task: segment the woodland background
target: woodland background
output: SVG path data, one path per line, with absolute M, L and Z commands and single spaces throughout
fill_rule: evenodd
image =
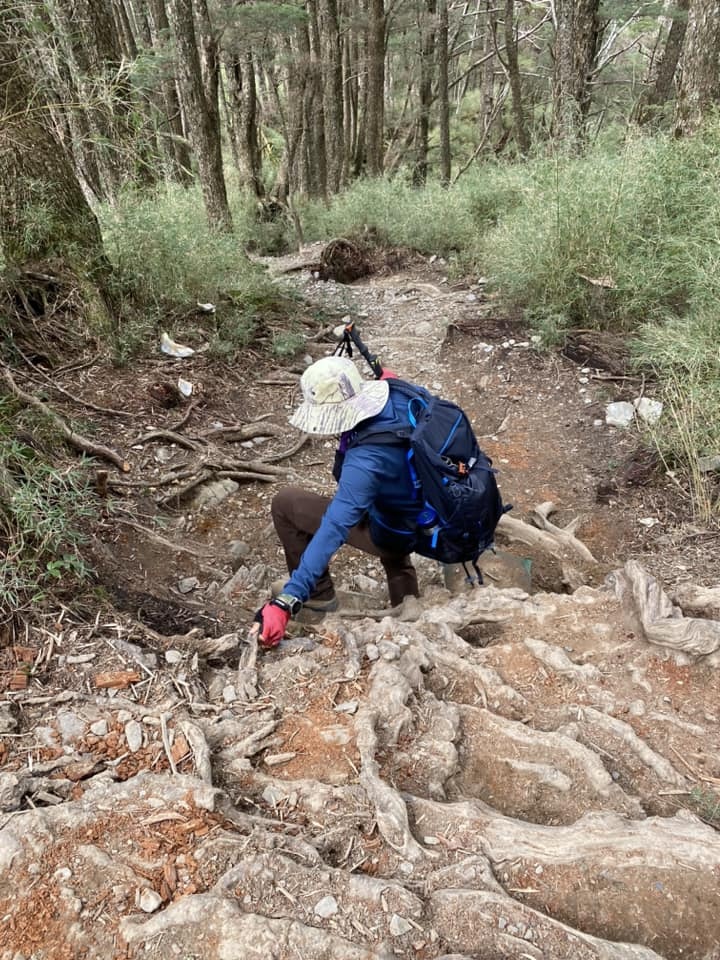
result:
M 3 603 L 17 602 L 17 568 L 28 563 L 24 586 L 83 568 L 73 547 L 72 519 L 90 508 L 80 478 L 56 470 L 34 441 L 47 413 L 26 403 L 11 370 L 60 367 L 94 343 L 121 365 L 156 347 L 159 335 L 200 301 L 221 305 L 207 321 L 211 352 L 222 358 L 237 357 L 272 317 L 269 352 L 289 356 L 302 344 L 291 304 L 254 262 L 256 255 L 282 253 L 310 240 L 349 237 L 359 244 L 401 248 L 446 259 L 454 276 L 485 276 L 508 310 L 522 313 L 550 348 L 575 328 L 606 331 L 629 341 L 640 369 L 661 382 L 670 416 L 652 442 L 689 492 L 698 517 L 708 524 L 718 515 L 715 475 L 703 467 L 720 453 L 720 322 L 718 311 L 720 276 L 720 0 L 635 3 L 590 1 L 310 0 L 286 3 L 217 0 L 3 0 L 0 10 L 0 324 L 3 392 L 0 396 L 0 535 L 6 544 Z

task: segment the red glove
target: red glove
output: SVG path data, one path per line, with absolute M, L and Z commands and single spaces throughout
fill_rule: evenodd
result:
M 262 646 L 269 649 L 278 645 L 283 638 L 290 618 L 290 613 L 274 603 L 268 602 L 258 612 L 255 619 L 261 623 L 259 641 Z
M 398 374 L 392 370 L 388 369 L 384 369 L 384 370 L 379 380 L 394 379 L 399 379 Z

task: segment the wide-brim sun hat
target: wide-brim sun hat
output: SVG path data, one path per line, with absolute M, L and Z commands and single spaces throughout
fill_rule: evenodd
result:
M 339 356 L 331 356 L 320 359 L 307 368 L 300 380 L 304 401 L 290 418 L 291 425 L 306 433 L 324 436 L 331 436 L 351 430 L 360 422 L 378 414 L 386 404 L 389 396 L 389 386 L 386 380 L 364 380 L 352 360 Z

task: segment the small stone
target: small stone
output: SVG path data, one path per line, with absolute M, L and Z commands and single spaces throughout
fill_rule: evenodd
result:
M 359 706 L 359 701 L 355 700 L 339 703 L 334 707 L 335 712 L 351 714 L 351 715 L 356 713 Z
M 67 867 L 58 867 L 53 874 L 53 878 L 57 880 L 62 883 L 70 879 L 72 875 L 72 871 Z
M 129 711 L 124 709 L 120 709 L 117 714 L 117 721 L 122 724 L 126 723 L 133 718 L 133 714 Z
M 436 845 L 440 843 L 439 839 L 435 836 L 426 836 L 422 839 L 426 845 Z
M 315 905 L 314 910 L 315 915 L 321 918 L 326 919 L 331 917 L 337 913 L 339 908 L 336 900 L 331 894 L 324 897 Z
M 264 758 L 264 761 L 267 766 L 274 766 L 286 763 L 295 758 L 297 754 L 294 752 L 287 752 L 283 753 L 268 755 Z
M 91 724 L 89 729 L 92 734 L 98 737 L 103 737 L 107 735 L 109 727 L 106 719 L 100 719 Z
M 400 656 L 401 651 L 399 645 L 392 641 L 384 639 L 377 644 L 381 657 L 387 661 L 392 661 L 397 660 Z
M 338 745 L 345 745 L 350 742 L 351 736 L 349 732 L 345 727 L 338 725 L 334 725 L 323 729 L 319 731 L 320 738 L 327 743 Z
M 146 913 L 153 913 L 162 905 L 163 901 L 161 896 L 154 890 L 147 888 L 142 888 L 142 890 L 138 890 L 136 897 L 136 903 L 138 907 Z
M 537 875 L 542 875 L 544 871 L 544 869 L 542 865 L 538 865 L 535 869 L 536 876 Z
M 125 726 L 124 730 L 128 748 L 132 753 L 136 752 L 142 747 L 143 739 L 143 730 L 141 724 L 134 720 L 130 720 Z
M 502 930 L 506 928 L 508 923 L 507 919 L 503 917 L 499 917 L 501 918 L 498 918 L 498 927 Z
M 61 710 L 57 716 L 57 725 L 63 743 L 74 741 L 82 737 L 86 730 L 86 723 L 81 717 L 69 710 Z
M 180 593 L 185 594 L 189 593 L 196 589 L 201 585 L 197 577 L 186 577 L 177 582 L 177 588 Z
M 229 545 L 228 550 L 233 570 L 236 572 L 243 563 L 251 554 L 251 548 L 245 541 L 239 540 L 232 540 Z
M 237 694 L 236 687 L 232 684 L 226 684 L 223 689 L 222 694 L 224 702 L 229 703 L 233 703 L 238 699 Z
M 285 795 L 281 789 L 270 785 L 268 785 L 264 790 L 262 794 L 262 798 L 265 802 L 274 807 L 281 801 L 283 800 Z
M 174 649 L 170 649 L 165 652 L 165 658 L 166 662 L 170 665 L 175 665 L 183 661 L 183 656 L 182 652 Z
M 372 643 L 368 643 L 365 648 L 365 652 L 368 660 L 372 661 L 376 661 L 380 658 L 380 653 L 378 648 L 376 644 Z
M 402 936 L 410 932 L 413 928 L 412 924 L 406 919 L 397 914 L 393 914 L 389 923 L 389 927 L 391 935 L 397 937 Z

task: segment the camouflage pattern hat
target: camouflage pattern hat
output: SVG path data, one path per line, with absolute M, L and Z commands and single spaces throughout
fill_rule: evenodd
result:
M 307 368 L 302 377 L 300 383 L 304 399 L 302 404 L 289 420 L 291 424 L 305 433 L 326 436 L 336 435 L 352 429 L 362 421 L 378 414 L 386 404 L 389 394 L 388 382 L 376 380 L 370 381 L 364 380 L 352 360 L 345 357 L 333 356 L 320 359 Z

